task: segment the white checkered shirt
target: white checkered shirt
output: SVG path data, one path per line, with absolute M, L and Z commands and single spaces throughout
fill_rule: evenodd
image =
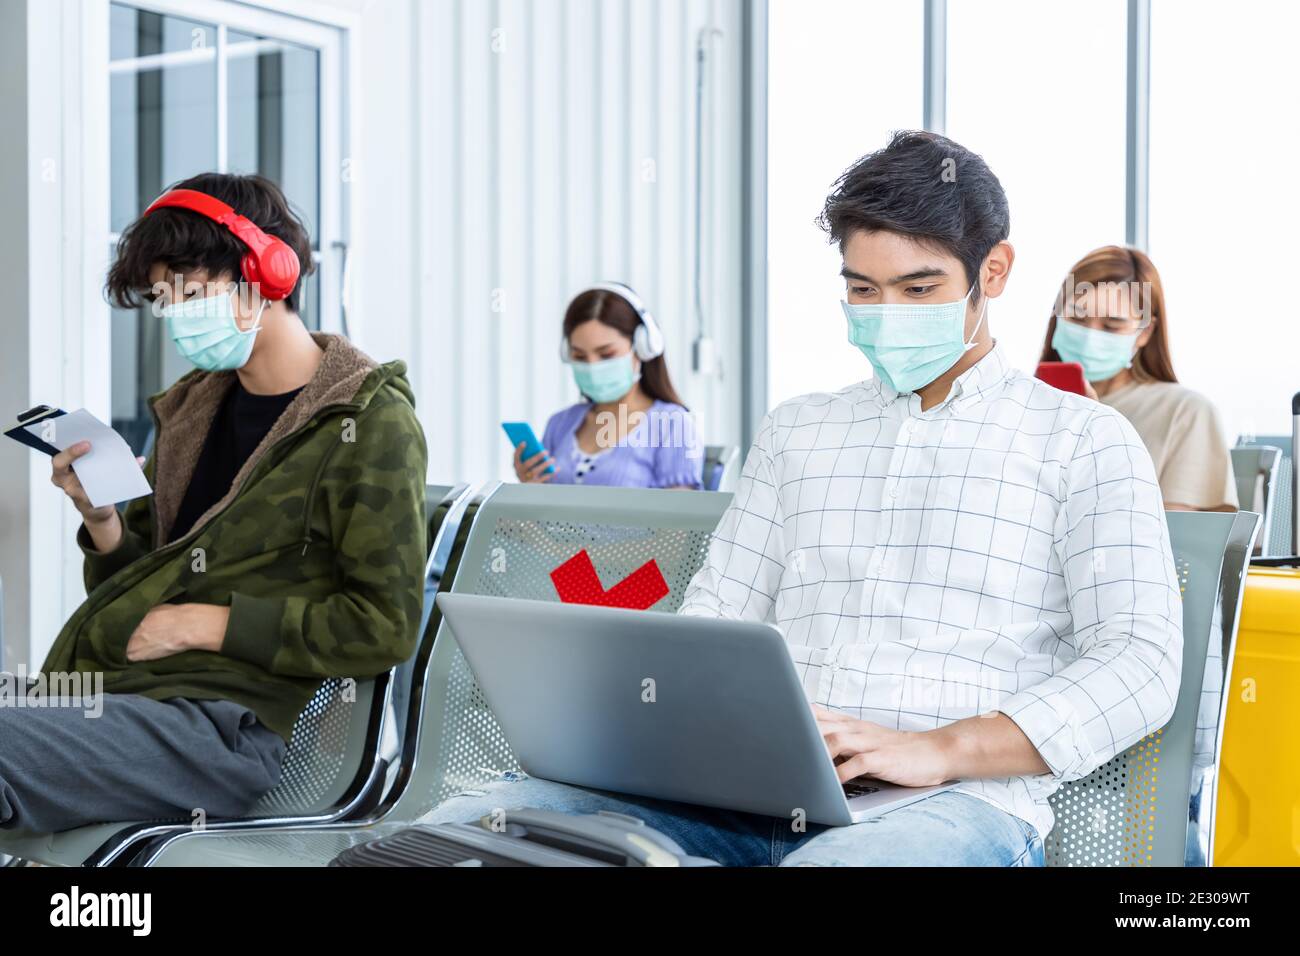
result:
M 877 379 L 784 402 L 766 417 L 748 455 L 733 501 L 719 523 L 706 562 L 688 588 L 680 613 L 772 622 L 782 631 L 810 701 L 892 728 L 926 731 L 969 716 L 1000 711 L 1018 723 L 1052 772 L 1011 778 L 963 780 L 959 788 L 1033 824 L 1045 838 L 1054 821 L 1047 799 L 1062 781 L 1080 778 L 1169 720 L 1177 697 L 1182 645 L 1180 597 L 1159 488 L 1149 455 L 1128 420 L 1107 406 L 1053 388 L 1008 367 L 998 346 L 957 379 L 945 402 L 923 413 L 917 394 L 899 394 Z

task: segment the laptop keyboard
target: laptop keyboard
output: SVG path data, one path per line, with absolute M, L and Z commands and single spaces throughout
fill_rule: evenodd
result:
M 845 796 L 850 799 L 857 797 L 869 795 L 880 791 L 880 787 L 872 784 L 855 781 L 850 781 L 843 784 Z

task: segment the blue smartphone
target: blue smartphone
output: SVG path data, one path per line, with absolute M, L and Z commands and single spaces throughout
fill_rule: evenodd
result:
M 517 448 L 521 442 L 526 445 L 522 453 L 522 460 L 526 461 L 545 450 L 542 444 L 535 434 L 530 424 L 526 422 L 503 422 L 502 426 L 513 448 Z M 555 471 L 554 465 L 548 465 L 545 473 L 549 474 Z

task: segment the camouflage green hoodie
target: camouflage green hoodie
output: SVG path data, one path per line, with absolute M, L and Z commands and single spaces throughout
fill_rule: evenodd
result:
M 139 694 L 152 698 L 228 699 L 253 709 L 266 726 L 289 739 L 296 718 L 326 677 L 373 677 L 413 654 L 421 613 L 425 551 L 424 494 L 426 447 L 402 361 L 379 366 L 342 337 L 317 334 L 324 355 L 313 379 L 302 389 L 238 473 L 229 492 L 174 543 L 165 544 L 217 409 L 236 378 L 234 372 L 192 372 L 150 401 L 158 438 L 145 470 L 156 494 L 132 501 L 125 511 L 125 539 L 112 553 L 96 553 L 83 527 L 77 539 L 85 552 L 86 599 L 61 630 L 42 668 L 46 673 L 103 672 L 105 692 Z M 158 604 L 189 602 L 230 606 L 231 614 L 221 653 L 192 650 L 157 660 L 131 663 L 124 654 L 127 641 L 146 613 Z

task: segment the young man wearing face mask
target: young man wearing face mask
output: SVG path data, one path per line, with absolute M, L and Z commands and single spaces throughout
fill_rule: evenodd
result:
M 1129 422 L 1111 408 L 1052 388 L 1011 367 L 992 333 L 992 304 L 1007 286 L 1013 263 L 1007 198 L 983 159 L 940 135 L 906 131 L 847 171 L 829 196 L 820 221 L 842 252 L 848 338 L 869 361 L 875 378 L 834 392 L 793 398 L 766 416 L 748 457 L 734 504 L 721 520 L 707 563 L 692 583 L 681 612 L 773 621 L 782 629 L 843 781 L 864 774 L 909 786 L 960 780 L 958 787 L 864 824 L 816 834 L 790 855 L 811 862 L 1041 865 L 1043 840 L 1054 823 L 1047 799 L 1062 781 L 1080 778 L 1169 720 L 1176 701 L 1181 669 L 1181 604 L 1160 493 L 1150 457 Z
M 92 717 L 78 700 L 31 708 L 0 708 L 0 828 L 52 832 L 98 821 L 241 815 L 275 784 L 296 718 L 327 677 L 368 679 L 411 655 L 423 606 L 425 447 L 402 361 L 379 365 L 340 336 L 309 332 L 298 315 L 303 277 L 311 268 L 309 235 L 277 186 L 261 177 L 206 174 L 175 185 L 123 233 L 107 283 L 108 295 L 123 309 L 149 301 L 171 340 L 196 369 L 149 402 L 157 427 L 153 453 L 144 466 L 155 493 L 130 502 L 124 511 L 90 505 L 71 465 L 90 450 L 84 442 L 53 458 L 53 479 L 81 513 L 87 599 L 65 624 L 42 667 L 43 673 L 102 675 L 102 711 Z
M 1062 781 L 1081 778 L 1171 717 L 1181 676 L 1181 607 L 1167 530 L 1151 460 L 1130 424 L 1111 408 L 1055 389 L 1011 368 L 991 332 L 991 302 L 1003 292 L 1014 260 L 1004 191 L 981 158 L 937 134 L 903 133 L 846 172 L 827 201 L 822 221 L 842 251 L 849 341 L 863 352 L 876 377 L 838 390 L 787 400 L 764 418 L 703 567 L 691 582 L 680 613 L 774 623 L 781 629 L 842 780 L 867 775 L 910 787 L 960 781 L 958 787 L 849 827 L 798 826 L 798 809 L 774 818 L 626 797 L 616 799 L 538 780 L 497 783 L 482 797 L 457 796 L 436 811 L 432 820 L 471 819 L 498 806 L 609 809 L 640 816 L 691 853 L 735 865 L 1042 865 L 1044 839 L 1054 823 L 1047 799 Z

